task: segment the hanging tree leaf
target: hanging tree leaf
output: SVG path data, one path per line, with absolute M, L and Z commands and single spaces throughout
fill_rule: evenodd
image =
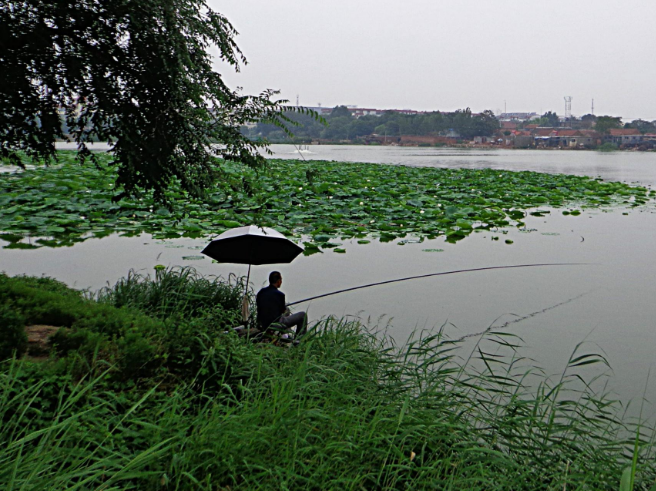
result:
M 273 101 L 276 92 L 268 90 L 256 96 L 245 96 L 227 87 L 220 74 L 213 70 L 210 48 L 217 46 L 221 62 L 237 71 L 246 61 L 234 40 L 237 33 L 226 17 L 213 11 L 201 0 L 81 0 L 74 2 L 54 2 L 47 0 L 8 0 L 0 4 L 0 149 L 1 157 L 20 165 L 19 152 L 24 151 L 33 159 L 56 160 L 55 140 L 69 138 L 77 142 L 79 161 L 95 160 L 86 143 L 97 140 L 113 143 L 114 164 L 118 167 L 117 184 L 123 195 L 133 195 L 142 190 L 152 190 L 159 200 L 173 179 L 178 179 L 186 191 L 198 196 L 218 178 L 213 162 L 213 154 L 254 167 L 262 166 L 265 161 L 257 150 L 267 143 L 250 141 L 241 134 L 240 128 L 247 123 L 265 121 L 282 127 L 291 121 L 282 112 L 284 100 Z

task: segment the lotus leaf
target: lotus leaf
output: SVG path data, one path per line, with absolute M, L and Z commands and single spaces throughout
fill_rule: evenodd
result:
M 445 237 L 449 243 L 462 240 L 474 230 L 485 228 L 503 229 L 511 223 L 523 227 L 525 215 L 541 216 L 549 211 L 535 208 L 541 204 L 557 207 L 566 206 L 584 209 L 609 205 L 629 207 L 644 206 L 656 197 L 656 191 L 617 182 L 606 182 L 588 177 L 528 172 L 500 172 L 489 169 L 423 168 L 389 165 L 314 161 L 310 162 L 269 160 L 267 168 L 256 175 L 254 171 L 239 164 L 216 161 L 226 178 L 202 200 L 191 198 L 175 186 L 167 193 L 168 206 L 155 202 L 151 195 L 114 202 L 114 170 L 108 166 L 79 165 L 71 152 L 60 152 L 60 166 L 37 166 L 21 172 L 0 173 L 0 230 L 19 238 L 13 241 L 1 236 L 6 242 L 21 243 L 22 236 L 40 237 L 38 244 L 46 246 L 70 245 L 90 237 L 100 237 L 116 232 L 133 236 L 145 232 L 160 238 L 211 236 L 230 228 L 253 224 L 272 227 L 295 239 L 312 236 L 312 242 L 306 243 L 306 254 L 316 253 L 337 237 L 368 240 L 375 236 L 385 243 L 410 234 L 421 238 Z M 579 215 L 580 210 L 562 210 L 564 215 Z M 107 164 L 110 156 L 98 154 L 101 164 Z

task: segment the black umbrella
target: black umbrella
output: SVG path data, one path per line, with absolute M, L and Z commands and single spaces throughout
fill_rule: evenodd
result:
M 282 234 L 271 228 L 251 226 L 246 226 L 229 230 L 221 234 L 203 249 L 202 253 L 215 260 L 226 263 L 248 264 L 249 266 L 242 310 L 245 321 L 248 317 L 248 306 L 246 294 L 250 277 L 251 265 L 257 265 L 283 263 L 291 263 L 304 249 L 288 239 Z

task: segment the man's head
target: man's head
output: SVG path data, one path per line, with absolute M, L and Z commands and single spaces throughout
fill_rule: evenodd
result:
M 278 288 L 282 285 L 282 277 L 281 273 L 277 271 L 274 271 L 270 273 L 269 278 L 269 284 Z

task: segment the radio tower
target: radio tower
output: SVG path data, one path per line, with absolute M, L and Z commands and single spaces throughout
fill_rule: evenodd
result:
M 565 103 L 565 121 L 569 123 L 571 128 L 571 105 L 572 97 L 570 96 L 566 96 L 564 97 Z

